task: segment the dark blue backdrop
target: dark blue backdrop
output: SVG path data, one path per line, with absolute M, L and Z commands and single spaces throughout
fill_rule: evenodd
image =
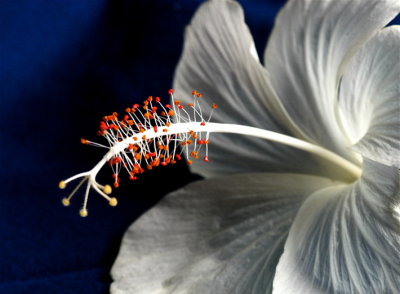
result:
M 110 281 L 109 272 L 117 253 L 123 232 L 137 217 L 168 192 L 196 179 L 183 164 L 157 169 L 144 175 L 135 183 L 125 180 L 114 194 L 119 200 L 119 206 L 113 209 L 93 193 L 89 203 L 89 218 L 79 218 L 78 212 L 82 198 L 76 198 L 70 208 L 64 208 L 59 202 L 68 192 L 58 190 L 57 185 L 59 180 L 90 168 L 102 157 L 104 150 L 79 145 L 80 138 L 94 139 L 100 118 L 113 111 L 121 111 L 134 102 L 142 101 L 149 95 L 167 97 L 166 92 L 171 86 L 174 70 L 182 50 L 184 25 L 188 24 L 200 0 L 150 0 L 114 1 L 109 0 L 63 1 L 59 0 L 23 1 L 0 1 L 1 62 L 0 81 L 1 194 L 0 214 L 0 293 L 107 293 Z M 241 2 L 244 7 L 247 21 L 256 40 L 257 49 L 262 53 L 276 13 L 283 6 L 284 0 L 250 0 Z M 101 174 L 102 182 L 110 180 L 110 170 Z

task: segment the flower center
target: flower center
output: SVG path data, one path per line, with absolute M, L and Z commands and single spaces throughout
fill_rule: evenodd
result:
M 109 150 L 101 160 L 89 171 L 81 173 L 59 183 L 59 188 L 64 189 L 68 183 L 79 178 L 83 178 L 68 197 L 63 199 L 62 203 L 66 206 L 70 205 L 70 200 L 80 187 L 87 181 L 83 207 L 80 211 L 81 216 L 87 216 L 87 204 L 90 188 L 93 188 L 96 192 L 107 200 L 111 206 L 117 206 L 116 198 L 107 196 L 113 191 L 109 185 L 100 185 L 96 180 L 97 174 L 107 162 L 113 170 L 114 188 L 119 187 L 121 167 L 127 171 L 131 180 L 136 180 L 138 175 L 160 165 L 164 166 L 175 163 L 185 157 L 188 164 L 192 164 L 192 159 L 198 159 L 201 151 L 205 149 L 202 159 L 208 163 L 208 147 L 210 133 L 230 133 L 251 136 L 280 143 L 315 154 L 346 170 L 357 179 L 361 174 L 360 168 L 334 153 L 320 146 L 282 134 L 266 130 L 243 125 L 214 123 L 210 122 L 212 114 L 206 120 L 197 101 L 202 95 L 193 90 L 193 103 L 184 106 L 180 101 L 174 99 L 173 90 L 169 90 L 172 104 L 162 105 L 159 97 L 147 97 L 142 106 L 135 104 L 130 108 L 126 108 L 126 113 L 123 118 L 119 120 L 117 112 L 104 117 L 100 124 L 98 134 L 104 137 L 108 142 L 108 146 L 82 139 L 83 144 L 107 148 Z M 214 103 L 210 108 L 215 109 L 218 107 Z

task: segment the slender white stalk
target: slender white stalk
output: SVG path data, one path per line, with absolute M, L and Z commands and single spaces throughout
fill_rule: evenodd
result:
M 84 178 L 77 188 L 79 188 L 87 180 L 87 187 L 85 193 L 84 205 L 80 212 L 81 216 L 86 216 L 87 212 L 86 208 L 90 186 L 92 187 L 103 197 L 108 200 L 111 206 L 115 206 L 117 202 L 116 198 L 111 198 L 106 195 L 111 193 L 111 187 L 107 185 L 103 186 L 96 182 L 96 176 L 104 164 L 116 158 L 120 160 L 126 159 L 124 164 L 132 168 L 133 164 L 125 153 L 132 145 L 140 146 L 144 149 L 144 154 L 150 152 L 149 142 L 153 141 L 156 148 L 156 140 L 160 140 L 160 138 L 170 138 L 161 145 L 168 146 L 171 136 L 176 135 L 176 138 L 184 137 L 188 134 L 192 134 L 206 133 L 207 140 L 210 133 L 230 133 L 251 136 L 279 143 L 312 153 L 347 171 L 356 179 L 361 176 L 361 169 L 357 166 L 336 154 L 322 147 L 302 140 L 278 133 L 262 129 L 242 125 L 232 124 L 211 123 L 202 121 L 203 122 L 190 122 L 172 123 L 167 126 L 151 127 L 143 132 L 127 137 L 119 142 L 115 140 L 114 144 L 100 161 L 89 171 L 78 174 L 64 181 L 60 181 L 59 188 L 65 188 L 66 184 L 78 178 Z M 174 158 L 176 150 L 172 151 L 173 157 L 167 148 L 163 158 Z M 75 189 L 68 198 L 63 198 L 63 204 L 68 206 L 71 198 L 77 189 Z M 207 155 L 203 160 L 208 161 Z M 142 156 L 138 162 L 140 166 Z M 198 152 L 193 152 L 196 157 Z M 193 145 L 197 146 L 196 140 Z M 189 148 L 186 144 L 187 153 Z M 176 140 L 174 146 L 177 147 Z M 165 166 L 168 163 L 163 162 Z M 103 188 L 102 192 L 99 188 Z M 146 163 L 149 164 L 146 158 Z M 117 163 L 117 166 L 122 163 Z
M 228 133 L 252 136 L 279 143 L 286 145 L 315 154 L 340 167 L 346 170 L 356 178 L 361 177 L 361 168 L 331 151 L 320 146 L 292 137 L 278 133 L 253 127 L 235 124 L 207 123 L 204 126 L 199 123 L 190 122 L 188 123 L 171 124 L 168 128 L 168 132 L 161 133 L 159 132 L 155 132 L 152 128 L 143 133 L 147 139 L 153 139 L 158 137 L 161 135 L 169 135 L 185 133 L 192 131 L 196 132 L 221 133 Z M 115 144 L 98 164 L 93 168 L 92 172 L 96 174 L 107 161 L 124 150 L 128 145 L 138 143 L 130 137 Z

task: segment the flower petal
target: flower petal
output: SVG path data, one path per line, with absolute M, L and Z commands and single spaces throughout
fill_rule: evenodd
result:
M 354 149 L 364 156 L 387 165 L 400 167 L 400 48 L 400 26 L 395 27 L 389 27 L 376 34 L 352 59 L 343 77 L 341 87 L 339 105 L 342 111 L 344 124 L 348 126 L 346 129 L 353 144 L 357 143 Z
M 188 293 L 233 294 L 266 293 L 267 289 L 271 289 L 275 267 L 282 252 L 284 243 L 293 217 L 306 196 L 333 183 L 325 178 L 301 175 L 285 174 L 245 174 L 195 182 L 169 195 L 131 226 L 124 236 L 119 255 L 112 269 L 113 283 L 111 289 L 113 294 L 128 293 L 144 294 L 155 293 Z
M 355 162 L 357 158 L 348 151 L 350 144 L 343 134 L 343 129 L 339 122 L 337 110 L 338 84 L 344 69 L 349 60 L 365 41 L 394 18 L 400 10 L 400 1 L 396 0 L 328 0 L 322 1 L 300 0 L 291 0 L 283 9 L 278 16 L 265 53 L 265 67 L 272 73 L 271 78 L 272 85 L 279 96 L 286 110 L 296 124 L 309 139 Z
M 274 293 L 397 293 L 400 288 L 400 220 L 395 209 L 400 203 L 400 174 L 398 169 L 382 165 L 365 158 L 363 175 L 360 180 L 352 185 L 328 188 L 315 193 L 306 200 L 299 211 L 290 230 L 283 254 L 279 262 L 274 282 Z
M 193 98 L 189 95 L 194 89 L 202 93 L 203 97 L 198 100 L 201 106 L 204 118 L 208 119 L 211 113 L 211 104 L 216 103 L 219 108 L 213 113 L 212 122 L 242 124 L 287 134 L 291 132 L 282 126 L 287 119 L 278 100 L 269 85 L 269 74 L 259 62 L 252 37 L 244 21 L 243 11 L 237 2 L 226 0 L 214 0 L 204 3 L 198 10 L 186 32 L 185 37 L 184 51 L 175 74 L 174 85 L 177 99 L 190 103 Z M 213 134 L 211 138 L 210 153 L 211 165 L 200 162 L 193 165 L 192 170 L 207 176 L 213 176 L 229 173 L 267 171 L 281 171 L 318 173 L 318 169 L 312 160 L 300 160 L 311 156 L 303 152 L 250 137 Z M 288 121 L 286 125 L 294 125 Z

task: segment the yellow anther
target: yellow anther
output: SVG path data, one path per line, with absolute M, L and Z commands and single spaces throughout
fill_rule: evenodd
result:
M 115 197 L 111 197 L 113 198 L 110 198 L 109 203 L 109 205 L 114 207 L 115 206 L 119 203 L 118 202 L 116 198 Z
M 88 215 L 88 211 L 85 209 L 81 209 L 79 212 L 80 216 L 82 217 L 86 217 Z
M 112 192 L 112 189 L 110 185 L 105 185 L 103 189 L 104 193 L 109 194 L 113 193 Z
M 66 187 L 66 183 L 64 181 L 60 181 L 58 186 L 59 186 L 60 189 L 64 189 Z
M 65 206 L 69 206 L 70 204 L 70 200 L 66 198 L 63 198 L 62 200 L 62 204 Z

